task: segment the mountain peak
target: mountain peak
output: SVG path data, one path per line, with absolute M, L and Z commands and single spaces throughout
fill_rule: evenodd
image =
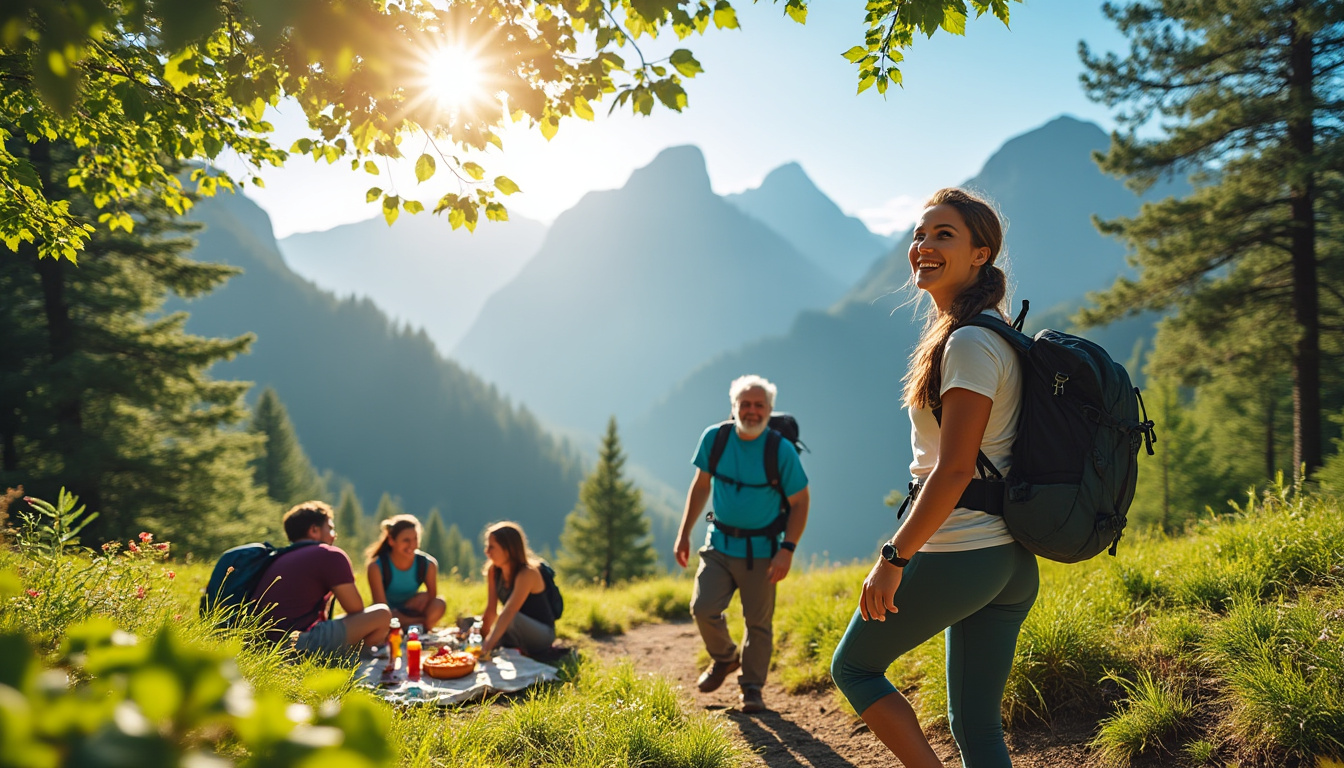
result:
M 701 150 L 692 144 L 665 148 L 648 164 L 634 171 L 625 186 L 627 190 L 648 188 L 657 189 L 701 192 L 713 194 L 704 156 Z

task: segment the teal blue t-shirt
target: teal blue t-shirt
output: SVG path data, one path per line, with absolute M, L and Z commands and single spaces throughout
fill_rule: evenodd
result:
M 390 583 L 384 585 L 387 602 L 393 608 L 400 608 L 419 591 L 420 582 L 417 578 L 416 565 L 413 560 L 412 566 L 405 570 L 398 569 L 395 563 L 389 563 L 391 574 Z
M 774 521 L 780 510 L 780 494 L 772 487 L 739 487 L 715 478 L 712 482 L 711 505 L 715 518 L 730 526 L 749 529 L 765 527 Z M 734 429 L 731 433 L 717 468 L 717 474 L 750 484 L 765 484 L 767 480 L 764 464 L 765 434 L 751 441 L 742 440 Z M 792 496 L 807 487 L 808 481 L 795 447 L 787 440 L 781 440 L 778 458 L 781 482 L 786 495 Z M 748 539 L 726 536 L 712 522 L 707 531 L 706 546 L 732 557 L 747 557 Z M 715 425 L 704 430 L 692 463 L 702 471 L 709 472 L 709 457 L 719 426 Z M 754 559 L 771 557 L 771 543 L 767 537 L 761 536 L 750 539 Z

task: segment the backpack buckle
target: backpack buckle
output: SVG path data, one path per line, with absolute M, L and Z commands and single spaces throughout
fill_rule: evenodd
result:
M 1053 396 L 1059 396 L 1062 394 L 1064 384 L 1069 380 L 1069 376 L 1060 372 L 1056 372 L 1054 378 L 1054 387 Z

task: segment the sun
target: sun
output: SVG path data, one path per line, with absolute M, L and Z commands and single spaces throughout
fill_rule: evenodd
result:
M 485 75 L 482 63 L 472 50 L 459 45 L 447 44 L 432 51 L 426 56 L 424 65 L 425 85 L 428 94 L 442 109 L 455 112 L 468 110 L 486 99 Z

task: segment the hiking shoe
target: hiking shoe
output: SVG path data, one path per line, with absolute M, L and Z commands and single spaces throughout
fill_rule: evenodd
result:
M 767 708 L 763 701 L 762 690 L 757 687 L 743 687 L 741 694 L 741 710 L 745 713 L 753 713 L 765 711 Z
M 707 693 L 717 690 L 723 683 L 728 675 L 740 668 L 740 659 L 735 659 L 725 662 L 715 661 L 700 675 L 697 681 L 697 687 L 700 692 Z

